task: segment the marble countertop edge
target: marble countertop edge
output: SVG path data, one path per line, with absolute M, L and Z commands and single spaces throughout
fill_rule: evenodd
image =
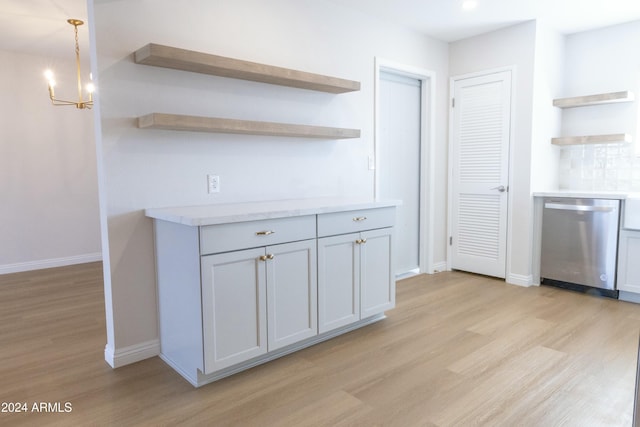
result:
M 200 226 L 269 219 L 349 211 L 353 210 L 377 208 L 397 206 L 403 203 L 398 200 L 385 200 L 346 198 L 315 198 L 311 199 L 299 199 L 268 201 L 249 202 L 186 206 L 179 206 L 145 209 L 145 215 L 151 218 L 191 226 Z
M 533 197 L 560 197 L 583 198 L 613 199 L 620 200 L 624 200 L 628 198 L 635 198 L 640 197 L 640 193 L 609 191 L 599 191 L 565 190 L 558 190 L 554 191 L 548 191 L 534 192 Z

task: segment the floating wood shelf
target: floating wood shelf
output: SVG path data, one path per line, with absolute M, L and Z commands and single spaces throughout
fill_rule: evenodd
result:
M 134 59 L 136 63 L 213 75 L 299 88 L 332 93 L 336 94 L 360 90 L 360 82 L 273 66 L 209 54 L 151 43 L 141 48 L 134 53 Z
M 554 106 L 562 108 L 569 108 L 587 106 L 605 104 L 626 102 L 630 102 L 634 100 L 634 94 L 629 91 L 622 91 L 620 92 L 615 92 L 583 96 L 556 99 L 552 102 Z
M 138 118 L 138 128 L 144 128 L 186 131 L 257 135 L 328 139 L 360 138 L 360 129 L 354 129 L 314 126 L 271 122 L 253 121 L 183 115 L 153 113 Z
M 628 134 L 607 134 L 605 135 L 572 136 L 564 137 L 552 138 L 552 144 L 559 145 L 569 145 L 592 144 L 604 144 L 611 143 L 632 142 L 632 137 Z

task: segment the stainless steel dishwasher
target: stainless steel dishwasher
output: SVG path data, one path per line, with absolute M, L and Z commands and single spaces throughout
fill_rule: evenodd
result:
M 620 200 L 580 198 L 565 198 L 549 197 L 544 199 L 542 224 L 541 263 L 541 277 L 544 283 L 579 290 L 597 289 L 601 294 L 617 298 L 616 281 L 616 270 Z

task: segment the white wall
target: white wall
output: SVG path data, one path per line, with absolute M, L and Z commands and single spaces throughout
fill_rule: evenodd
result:
M 0 50 L 0 146 L 0 193 L 2 197 L 0 210 L 0 274 L 101 260 L 95 151 L 92 115 L 90 111 L 80 111 L 72 107 L 51 107 L 43 72 L 48 66 L 56 69 L 59 83 L 58 94 L 75 97 L 75 68 L 72 56 L 69 60 L 29 55 Z
M 508 237 L 508 246 L 507 283 L 527 284 L 532 281 L 530 256 L 532 224 L 532 207 L 530 185 L 534 71 L 534 66 L 536 35 L 536 21 L 528 22 L 450 44 L 450 56 L 449 69 L 451 77 L 499 68 L 516 66 L 513 78 L 513 96 L 515 107 L 512 119 L 513 134 L 514 138 L 511 142 L 510 197 L 510 233 Z
M 149 207 L 321 196 L 373 196 L 373 173 L 367 169 L 367 156 L 373 154 L 374 57 L 379 56 L 404 64 L 436 71 L 438 112 L 435 144 L 437 155 L 446 158 L 447 44 L 383 23 L 330 2 L 305 0 L 240 0 L 221 3 L 204 0 L 183 1 L 178 8 L 172 0 L 149 2 L 141 0 L 121 2 L 95 0 L 95 26 L 101 109 L 101 149 L 107 205 L 110 277 L 106 277 L 107 299 L 114 315 L 108 333 L 107 353 L 116 354 L 153 341 L 157 336 L 152 221 L 144 216 L 143 209 Z M 362 81 L 361 92 L 335 95 L 133 64 L 131 52 L 151 42 Z M 153 112 L 164 112 L 357 128 L 362 129 L 362 138 L 354 140 L 322 141 L 305 139 L 148 130 L 136 129 L 135 117 Z M 437 162 L 437 220 L 444 221 L 446 200 L 446 162 Z M 206 194 L 206 174 L 215 173 L 221 177 L 221 192 L 214 195 Z M 444 243 L 435 243 L 435 261 L 444 260 Z M 437 230 L 445 229 L 444 222 L 435 226 Z
M 562 110 L 553 106 L 553 99 L 564 97 L 564 92 L 565 36 L 557 32 L 557 31 L 538 21 L 536 34 L 533 109 L 532 141 L 531 148 L 531 192 L 557 190 L 559 185 L 558 175 L 559 155 L 560 151 L 558 147 L 551 144 L 551 138 L 560 136 Z

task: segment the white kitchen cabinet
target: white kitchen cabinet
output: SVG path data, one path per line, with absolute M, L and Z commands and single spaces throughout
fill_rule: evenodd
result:
M 328 204 L 325 200 L 291 201 L 244 204 L 149 209 L 146 213 L 154 220 L 161 358 L 195 386 L 202 385 L 383 319 L 385 310 L 393 307 L 395 300 L 395 282 L 391 279 L 393 227 L 395 222 L 395 202 L 355 203 L 356 207 Z
M 318 312 L 319 332 L 323 333 L 383 312 L 395 306 L 395 281 L 392 274 L 392 251 L 393 229 L 395 210 L 385 208 L 362 211 L 346 212 L 318 216 L 318 234 L 327 236 L 318 238 Z M 365 230 L 354 233 L 336 234 L 356 230 Z
M 202 301 L 204 350 L 205 366 L 204 373 L 208 374 L 245 361 L 317 334 L 316 297 L 316 255 L 315 240 L 304 241 L 213 255 L 203 256 L 201 261 L 202 277 Z
M 617 288 L 619 291 L 619 299 L 636 303 L 640 303 L 640 265 L 637 260 L 640 260 L 640 199 L 636 196 L 629 196 L 624 201 L 621 219 L 621 228 L 619 233 L 618 254 L 617 283 Z
M 359 238 L 359 233 L 318 238 L 318 321 L 320 334 L 352 323 L 360 319 L 360 256 L 359 245 L 355 243 Z
M 640 231 L 621 229 L 619 237 L 618 266 L 617 288 L 621 291 L 640 294 L 640 265 L 637 260 L 640 260 Z
M 361 233 L 360 256 L 360 280 L 361 318 L 365 318 L 385 311 L 395 307 L 395 282 L 392 267 L 392 250 L 393 228 L 385 228 Z
M 316 241 L 315 239 L 267 247 L 266 252 L 267 259 L 264 263 L 266 267 L 268 338 L 268 350 L 272 351 L 314 336 L 318 334 L 317 321 L 317 282 Z
M 202 313 L 204 348 L 204 373 L 207 374 L 250 359 L 267 352 L 266 281 L 266 262 L 259 259 L 266 254 L 263 248 L 204 256 L 201 261 L 202 281 Z

